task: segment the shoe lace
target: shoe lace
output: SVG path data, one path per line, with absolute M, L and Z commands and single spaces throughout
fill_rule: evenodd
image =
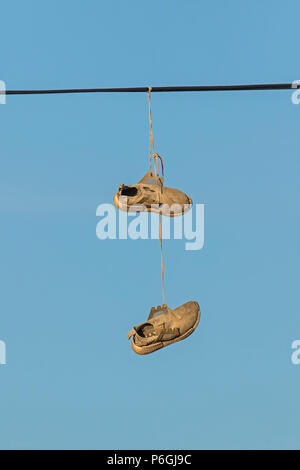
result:
M 153 160 L 154 175 L 158 177 L 162 183 L 160 189 L 162 193 L 162 191 L 164 172 L 163 160 L 161 156 L 154 152 L 154 142 L 152 125 L 151 102 L 151 93 L 152 87 L 149 87 L 148 90 L 149 117 L 150 131 L 150 172 L 151 170 Z M 161 213 L 159 216 L 160 247 L 161 259 L 161 268 L 162 286 L 162 290 L 163 304 L 165 304 L 164 276 L 163 259 L 162 236 L 162 230 Z M 160 165 L 161 163 L 161 171 L 162 175 L 159 178 Z
M 161 156 L 154 151 L 154 141 L 152 123 L 151 102 L 151 93 L 152 87 L 148 87 L 148 94 L 149 114 L 150 136 L 149 162 L 149 166 L 150 172 L 152 169 L 152 163 L 153 161 L 154 175 L 159 177 L 160 168 L 161 166 L 161 173 L 162 179 L 164 176 L 164 171 L 163 160 Z

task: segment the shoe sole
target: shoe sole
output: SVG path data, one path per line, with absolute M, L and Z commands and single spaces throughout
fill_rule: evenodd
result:
M 133 209 L 134 205 L 132 206 L 121 206 L 119 202 L 118 193 L 118 191 L 114 196 L 113 201 L 117 209 L 121 210 L 125 212 L 128 212 L 132 210 L 132 212 L 150 212 L 155 213 L 166 216 L 173 217 L 181 216 L 188 212 L 192 207 L 193 202 L 191 198 L 187 195 L 185 196 L 188 198 L 188 202 L 186 205 L 190 206 L 188 209 L 179 213 L 170 213 L 167 211 L 166 213 L 158 208 L 155 208 L 155 203 L 153 206 L 148 207 L 144 205 L 146 209 L 145 211 L 136 211 Z
M 141 355 L 145 355 L 153 352 L 169 345 L 180 341 L 187 338 L 189 336 L 194 332 L 198 325 L 200 320 L 200 308 L 198 304 L 198 308 L 197 319 L 193 327 L 188 330 L 187 332 L 180 336 L 172 340 L 162 342 L 145 346 L 137 346 L 134 341 L 134 336 L 131 343 L 132 348 L 137 354 Z

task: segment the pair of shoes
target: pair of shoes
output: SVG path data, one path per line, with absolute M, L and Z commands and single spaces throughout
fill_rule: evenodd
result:
M 132 212 L 145 212 L 145 211 L 158 213 L 169 217 L 180 216 L 192 208 L 192 202 L 191 198 L 181 191 L 177 189 L 163 186 L 163 177 L 160 177 L 149 170 L 141 180 L 135 185 L 126 186 L 122 183 L 114 196 L 114 203 L 117 208 L 123 211 Z
M 186 338 L 193 333 L 199 323 L 200 317 L 200 309 L 198 303 L 194 301 L 190 301 L 177 308 L 171 309 L 165 304 L 156 308 L 152 307 L 147 321 L 133 328 L 128 335 L 128 339 L 132 338 L 131 345 L 133 350 L 138 354 L 143 355 L 151 353 L 157 350 Z M 135 185 L 126 186 L 122 183 L 114 196 L 114 203 L 117 208 L 123 211 L 132 212 L 141 212 L 145 211 L 152 212 L 171 217 L 182 215 L 192 208 L 192 199 L 180 190 L 163 186 L 163 165 L 162 158 L 157 154 L 153 154 L 153 160 L 161 160 L 162 174 L 160 177 L 156 168 L 154 174 L 150 169 L 140 181 Z
M 136 353 L 142 355 L 148 354 L 176 342 L 183 340 L 193 333 L 199 323 L 200 317 L 200 309 L 198 303 L 194 301 L 190 301 L 175 309 L 170 309 L 166 304 L 151 309 L 150 314 L 147 321 L 133 328 L 128 335 L 128 339 L 132 338 L 131 346 Z

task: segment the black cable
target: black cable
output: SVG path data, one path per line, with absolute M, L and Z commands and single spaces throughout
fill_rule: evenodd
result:
M 239 85 L 193 86 L 172 86 L 152 87 L 151 92 L 184 92 L 207 91 L 238 91 L 273 90 L 287 90 L 300 88 L 300 84 L 292 83 L 280 83 L 278 84 L 265 84 Z M 149 88 L 147 87 L 130 87 L 126 88 L 98 88 L 76 89 L 63 89 L 41 90 L 14 90 L 0 91 L 0 94 L 12 95 L 41 94 L 50 94 L 73 93 L 97 93 L 104 92 L 108 93 L 117 92 L 117 93 L 122 92 L 126 93 L 147 92 Z

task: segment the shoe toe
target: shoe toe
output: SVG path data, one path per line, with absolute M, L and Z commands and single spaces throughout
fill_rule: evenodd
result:
M 184 315 L 185 325 L 187 329 L 192 328 L 193 328 L 198 321 L 199 319 L 200 310 L 199 305 L 196 301 L 190 301 L 185 304 L 184 305 Z

